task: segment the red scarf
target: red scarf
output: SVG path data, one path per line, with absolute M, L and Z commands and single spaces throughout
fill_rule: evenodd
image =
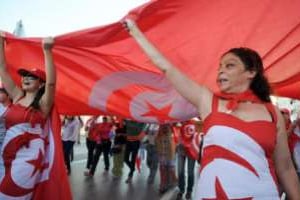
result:
M 240 102 L 244 102 L 249 101 L 253 103 L 262 103 L 262 101 L 250 90 L 246 90 L 246 91 L 241 93 L 231 94 L 220 92 L 221 93 L 216 93 L 216 96 L 221 98 L 224 99 L 228 100 L 228 104 L 227 102 L 226 107 L 228 110 L 235 110 Z

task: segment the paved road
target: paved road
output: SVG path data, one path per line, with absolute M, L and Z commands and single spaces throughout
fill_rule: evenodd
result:
M 83 142 L 79 145 L 75 144 L 74 153 L 74 159 L 71 166 L 72 168 L 72 172 L 69 178 L 71 185 L 74 200 L 92 200 L 96 199 L 107 200 L 170 200 L 175 199 L 177 189 L 175 188 L 169 191 L 162 196 L 160 196 L 158 192 L 159 184 L 159 173 L 158 173 L 154 184 L 151 186 L 148 185 L 146 179 L 147 181 L 148 170 L 144 162 L 142 166 L 141 173 L 136 173 L 131 184 L 126 184 L 125 182 L 126 176 L 128 172 L 127 166 L 124 166 L 124 176 L 119 180 L 113 180 L 111 172 L 105 173 L 104 170 L 104 164 L 102 156 L 101 158 L 96 171 L 94 177 L 86 177 L 83 175 L 85 168 L 87 151 L 84 143 Z

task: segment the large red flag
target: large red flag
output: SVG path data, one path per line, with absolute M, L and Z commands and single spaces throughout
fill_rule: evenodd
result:
M 233 47 L 246 46 L 256 50 L 263 56 L 266 74 L 274 87 L 276 94 L 300 99 L 299 81 L 300 63 L 300 0 L 291 0 L 287 1 L 277 0 L 272 1 L 268 0 L 220 0 L 216 1 L 196 0 L 155 0 L 133 10 L 126 16 L 134 19 L 146 35 L 163 53 L 170 60 L 192 79 L 211 88 L 216 91 L 215 76 L 219 63 L 219 58 L 225 51 Z M 139 121 L 152 122 L 179 121 L 188 119 L 197 115 L 197 110 L 180 96 L 160 72 L 153 65 L 125 30 L 120 22 L 104 26 L 61 35 L 55 38 L 54 57 L 58 72 L 58 80 L 56 102 L 60 113 L 69 114 L 86 114 L 111 113 L 135 119 Z M 33 67 L 43 68 L 43 59 L 39 38 L 20 39 L 8 36 L 6 50 L 7 60 L 14 75 L 18 67 Z

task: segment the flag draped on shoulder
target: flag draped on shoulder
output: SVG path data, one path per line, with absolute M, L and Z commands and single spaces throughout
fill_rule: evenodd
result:
M 47 177 L 38 184 L 35 193 L 33 200 L 38 200 L 42 199 L 45 200 L 49 199 L 66 200 L 71 200 L 72 196 L 69 182 L 66 171 L 63 155 L 61 139 L 61 122 L 60 117 L 55 107 L 51 112 L 51 116 L 46 127 L 46 131 L 48 135 L 47 145 L 48 145 L 47 153 L 45 159 L 49 164 L 49 168 L 48 172 Z
M 217 89 L 215 80 L 220 58 L 224 52 L 233 47 L 245 46 L 257 50 L 263 58 L 266 74 L 273 87 L 276 94 L 289 97 L 300 98 L 300 75 L 300 23 L 299 0 L 284 1 L 254 0 L 222 0 L 218 1 L 194 0 L 154 0 L 131 11 L 124 18 L 131 18 L 135 20 L 140 28 L 154 45 L 177 67 L 188 76 L 200 84 L 204 84 L 214 91 Z M 55 45 L 53 49 L 54 58 L 58 73 L 56 102 L 59 112 L 65 114 L 91 114 L 110 113 L 145 122 L 157 122 L 161 123 L 186 120 L 197 115 L 197 109 L 178 94 L 161 72 L 160 73 L 122 26 L 122 21 L 103 26 L 92 28 L 62 35 L 55 37 Z M 34 38 L 22 39 L 7 35 L 6 57 L 10 70 L 17 80 L 16 69 L 21 66 L 43 68 L 43 57 L 40 38 Z

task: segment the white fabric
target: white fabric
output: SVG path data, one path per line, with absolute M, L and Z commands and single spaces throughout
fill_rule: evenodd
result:
M 77 118 L 73 118 L 75 119 L 71 121 L 66 121 L 62 128 L 62 140 L 65 141 L 73 141 L 75 142 L 79 133 L 80 127 L 80 122 Z
M 255 200 L 269 199 L 275 200 L 279 198 L 277 187 L 270 172 L 268 163 L 264 151 L 260 145 L 246 134 L 238 130 L 224 126 L 213 126 L 208 131 L 204 139 L 203 148 L 213 145 L 223 148 L 243 159 L 253 167 L 258 174 L 258 176 L 252 171 L 233 160 L 225 159 L 221 157 L 216 157 L 208 164 L 203 168 L 200 174 L 196 189 L 196 199 L 200 200 L 204 198 L 216 198 L 216 177 L 219 180 L 226 194 L 229 199 L 235 199 L 251 197 Z
M 159 128 L 159 124 L 149 124 L 149 126 L 147 130 L 147 138 L 149 142 L 149 144 L 155 145 L 155 139 L 158 133 Z
M 52 161 L 46 159 L 45 155 L 49 153 L 47 149 L 52 147 L 52 140 L 49 136 L 49 143 L 48 148 L 45 148 L 45 142 L 44 137 L 43 130 L 39 124 L 33 127 L 31 123 L 20 123 L 9 128 L 3 142 L 2 151 L 7 148 L 11 148 L 11 145 L 13 145 L 12 141 L 21 136 L 25 133 L 29 133 L 38 137 L 30 140 L 29 144 L 30 148 L 22 147 L 16 152 L 16 159 L 13 160 L 11 164 L 11 173 L 6 174 L 9 175 L 16 185 L 18 185 L 20 190 L 33 188 L 37 183 L 48 179 L 50 169 L 52 165 Z M 35 170 L 34 166 L 27 161 L 32 161 L 37 159 L 40 155 L 44 155 L 43 160 L 44 163 L 49 163 L 49 167 L 41 172 Z M 3 194 L 0 190 L 0 199 L 9 199 L 28 200 L 32 199 L 32 192 L 26 195 L 18 197 L 14 197 Z

